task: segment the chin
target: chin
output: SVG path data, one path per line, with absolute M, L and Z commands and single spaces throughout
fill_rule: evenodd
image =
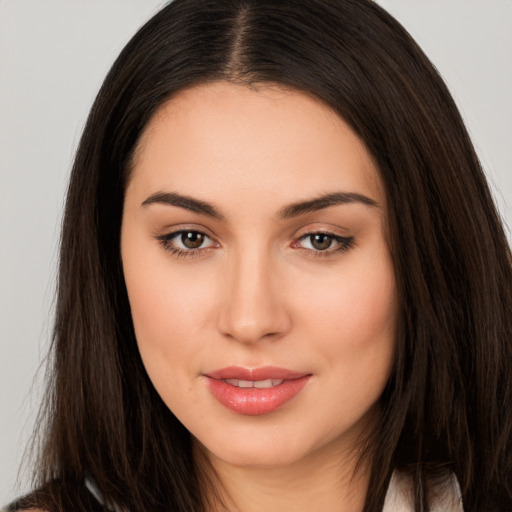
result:
M 277 468 L 292 465 L 306 458 L 319 449 L 319 447 L 311 444 L 311 439 L 305 439 L 295 433 L 285 432 L 257 432 L 256 427 L 252 433 L 239 432 L 239 435 L 230 435 L 222 439 L 215 439 L 209 438 L 206 444 L 196 439 L 195 445 L 208 457 L 213 457 L 226 464 L 238 467 L 255 468 Z

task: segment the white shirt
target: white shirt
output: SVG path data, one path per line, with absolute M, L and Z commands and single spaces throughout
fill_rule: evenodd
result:
M 414 500 L 412 478 L 395 471 L 391 478 L 384 505 L 382 512 L 414 512 Z M 462 500 L 459 486 L 454 474 L 446 484 L 435 497 L 431 506 L 431 512 L 463 512 Z

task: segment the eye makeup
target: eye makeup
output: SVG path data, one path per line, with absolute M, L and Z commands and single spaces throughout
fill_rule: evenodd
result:
M 202 231 L 190 229 L 183 229 L 160 235 L 155 237 L 166 251 L 179 258 L 193 258 L 205 255 L 221 245 Z M 350 249 L 354 246 L 355 241 L 354 237 L 344 237 L 328 231 L 312 231 L 304 234 L 290 244 L 292 248 L 306 252 L 315 257 L 328 257 L 338 253 L 346 251 Z

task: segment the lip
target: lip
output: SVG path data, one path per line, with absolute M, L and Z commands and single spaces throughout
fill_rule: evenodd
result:
M 218 380 L 227 379 L 234 379 L 256 381 L 271 379 L 277 379 L 288 380 L 295 379 L 309 375 L 307 372 L 296 372 L 288 369 L 272 366 L 265 366 L 251 369 L 242 367 L 232 366 L 205 373 L 205 376 Z
M 253 369 L 233 366 L 216 370 L 203 374 L 208 388 L 214 397 L 224 406 L 232 411 L 243 415 L 254 416 L 268 414 L 274 412 L 299 394 L 312 376 L 309 372 L 297 372 L 283 368 L 271 366 L 266 366 Z M 228 379 L 233 379 L 250 381 L 277 380 L 284 381 L 276 386 L 269 388 L 241 388 L 224 381 Z

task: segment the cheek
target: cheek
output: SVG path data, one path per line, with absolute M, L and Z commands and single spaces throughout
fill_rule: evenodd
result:
M 179 371 L 195 371 L 191 363 L 203 347 L 199 342 L 211 316 L 211 305 L 214 301 L 214 285 L 207 279 L 202 279 L 199 287 L 197 282 L 198 276 L 185 270 L 172 269 L 166 258 L 156 258 L 151 262 L 137 259 L 136 254 L 130 253 L 122 260 L 134 327 L 139 350 L 145 366 L 152 380 L 158 379 L 160 375 L 175 379 L 179 377 Z
M 177 333 L 185 329 L 190 333 L 200 329 L 203 316 L 198 314 L 202 303 L 196 291 L 192 291 L 192 285 L 189 281 L 186 286 L 181 286 L 179 277 L 166 276 L 166 272 L 160 273 L 157 268 L 148 271 L 139 272 L 136 278 L 127 283 L 130 301 L 135 327 L 143 334 L 166 338 L 173 333 Z M 203 289 L 203 294 L 207 291 Z
M 193 418 L 201 417 L 204 409 L 201 405 L 201 395 L 196 392 L 197 378 L 204 369 L 201 363 L 211 357 L 209 351 L 213 337 L 211 328 L 216 300 L 216 286 L 205 272 L 200 274 L 192 268 L 172 269 L 168 262 L 140 265 L 135 262 L 132 268 L 127 260 L 124 267 L 135 333 L 141 359 L 151 382 L 168 408 L 173 411 L 188 428 L 191 413 Z M 196 424 L 192 421 L 190 429 Z
M 396 317 L 397 301 L 395 284 L 391 267 L 385 265 L 386 272 L 381 272 L 383 268 L 372 270 L 368 266 L 365 273 L 343 279 L 334 284 L 328 294 L 317 294 L 309 297 L 311 320 L 306 328 L 308 332 L 308 338 L 317 340 L 315 350 L 325 364 L 324 369 L 329 369 L 322 374 L 325 393 L 323 397 L 324 403 L 331 406 L 322 408 L 318 412 L 318 422 L 332 426 L 331 430 L 332 436 L 337 433 L 340 425 L 347 426 L 357 424 L 359 418 L 364 418 L 378 401 L 391 375 L 395 357 Z
M 367 344 L 371 345 L 385 339 L 394 338 L 397 306 L 396 288 L 392 266 L 388 258 L 379 258 L 362 264 L 346 273 L 340 272 L 321 288 L 313 286 L 309 287 L 309 293 L 303 295 L 304 302 L 303 309 L 309 312 L 310 325 L 329 339 L 334 339 L 337 346 L 345 345 L 355 349 L 359 347 L 363 349 Z
M 309 313 L 302 318 L 307 338 L 316 340 L 315 350 L 330 369 L 330 387 L 333 401 L 339 400 L 340 393 L 347 392 L 345 399 L 357 409 L 361 406 L 370 404 L 378 399 L 392 371 L 395 349 L 397 301 L 395 280 L 391 263 L 388 256 L 361 262 L 361 266 L 346 273 L 340 272 L 323 290 L 313 287 L 301 307 Z

